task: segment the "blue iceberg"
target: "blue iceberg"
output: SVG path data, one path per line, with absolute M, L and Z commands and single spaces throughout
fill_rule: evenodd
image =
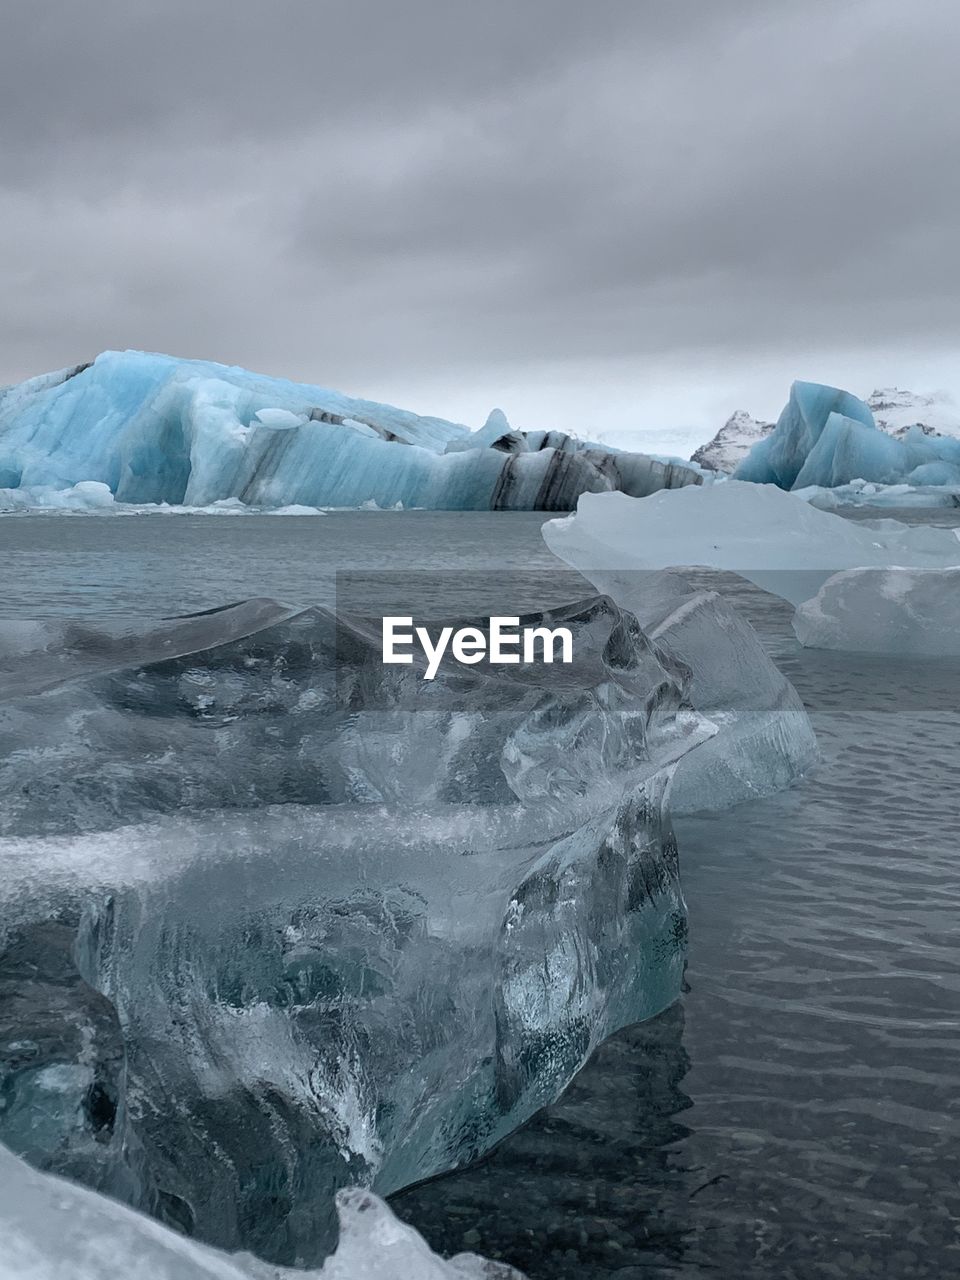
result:
M 858 481 L 884 485 L 939 486 L 960 485 L 960 440 L 927 433 L 918 425 L 897 438 L 879 430 L 869 407 L 855 396 L 838 388 L 797 381 L 773 432 L 758 442 L 735 470 L 734 479 L 776 485 L 782 489 L 837 488 Z
M 662 488 L 702 483 L 700 469 L 680 462 L 615 451 L 547 433 L 528 435 L 513 430 L 500 410 L 476 434 L 461 425 L 304 384 L 260 376 L 239 368 L 136 352 L 106 352 L 90 364 L 67 369 L 0 391 L 0 510 L 39 507 L 98 509 L 117 503 L 204 507 L 229 502 L 262 509 L 378 506 L 460 510 L 571 510 L 581 493 L 619 489 L 639 497 Z

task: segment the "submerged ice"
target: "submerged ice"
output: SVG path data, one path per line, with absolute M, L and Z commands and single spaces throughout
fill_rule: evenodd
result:
M 663 487 L 702 483 L 702 471 L 693 465 L 602 448 L 558 433 L 514 432 L 498 410 L 476 434 L 459 424 L 344 395 L 324 388 L 264 377 L 238 368 L 136 352 L 106 352 L 94 362 L 0 391 L 0 510 L 40 508 L 103 509 L 115 503 L 201 508 L 232 501 L 256 509 L 380 506 L 463 510 L 570 510 L 581 492 L 620 489 L 639 496 Z
M 383 667 L 378 627 L 318 610 L 297 613 L 264 600 L 132 632 L 67 625 L 16 627 L 0 636 L 0 976 L 13 996 L 0 1027 L 0 1138 L 39 1168 L 68 1174 L 207 1242 L 282 1262 L 319 1260 L 332 1244 L 331 1196 L 338 1186 L 361 1183 L 383 1194 L 476 1157 L 561 1090 L 596 1044 L 617 1027 L 656 1014 L 678 996 L 684 960 L 685 914 L 665 800 L 674 766 L 713 730 L 689 705 L 686 668 L 650 642 L 631 615 L 600 597 L 544 617 L 574 631 L 576 663 L 561 667 L 443 667 L 431 683 L 410 667 Z

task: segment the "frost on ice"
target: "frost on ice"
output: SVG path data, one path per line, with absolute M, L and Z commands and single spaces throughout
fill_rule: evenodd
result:
M 416 1231 L 400 1222 L 385 1204 L 369 1191 L 345 1189 L 335 1197 L 341 1237 L 335 1251 L 318 1270 L 289 1270 L 265 1264 L 250 1255 L 227 1254 L 198 1243 L 152 1219 L 85 1188 L 30 1168 L 0 1144 L 0 1280 L 129 1280 L 141 1275 L 147 1280 L 523 1280 L 519 1271 L 466 1253 L 446 1262 L 433 1253 Z
M 248 1249 L 273 1261 L 318 1260 L 332 1243 L 331 1196 L 336 1187 L 363 1183 L 382 1195 L 476 1157 L 561 1090 L 598 1042 L 618 1027 L 656 1014 L 678 997 L 684 960 L 685 916 L 665 798 L 675 764 L 713 732 L 688 703 L 685 668 L 647 640 L 633 616 L 601 598 L 527 620 L 574 631 L 573 666 L 499 667 L 445 664 L 430 683 L 414 668 L 382 665 L 380 625 L 258 601 L 132 633 L 73 624 L 17 627 L 0 636 L 0 968 L 16 997 L 0 1030 L 0 1138 L 40 1168 L 66 1173 L 217 1246 Z
M 61 507 L 83 510 L 103 509 L 112 503 L 200 508 L 231 502 L 247 509 L 358 507 L 371 502 L 382 508 L 570 510 L 581 492 L 620 489 L 640 496 L 662 487 L 702 483 L 702 470 L 689 464 L 606 449 L 557 433 L 513 432 L 500 410 L 475 434 L 458 424 L 343 395 L 328 389 L 263 377 L 238 368 L 134 352 L 106 352 L 94 362 L 0 391 L 0 510 Z

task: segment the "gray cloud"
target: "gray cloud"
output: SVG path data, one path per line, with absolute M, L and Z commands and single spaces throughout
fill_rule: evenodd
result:
M 276 0 L 272 3 L 169 0 L 48 0 L 6 14 L 0 58 L 0 279 L 0 381 L 81 359 L 106 346 L 137 346 L 215 358 L 364 391 L 459 386 L 467 398 L 497 399 L 497 379 L 530 384 L 612 363 L 639 386 L 665 364 L 694 378 L 721 359 L 732 369 L 778 360 L 786 383 L 813 351 L 870 351 L 948 349 L 960 331 L 960 255 L 957 251 L 960 121 L 954 107 L 960 12 L 951 0 L 783 0 L 600 0 L 591 6 L 578 0 Z

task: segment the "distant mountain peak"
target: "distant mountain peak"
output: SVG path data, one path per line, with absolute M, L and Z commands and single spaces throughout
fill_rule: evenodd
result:
M 715 436 L 692 455 L 691 461 L 710 469 L 722 471 L 732 471 L 738 463 L 760 439 L 764 438 L 773 428 L 774 424 L 757 419 L 744 410 L 735 410 Z

